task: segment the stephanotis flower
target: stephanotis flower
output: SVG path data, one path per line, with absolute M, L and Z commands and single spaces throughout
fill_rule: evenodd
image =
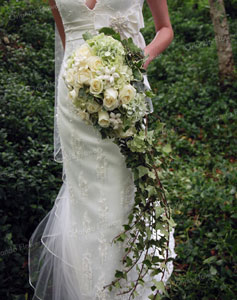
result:
M 110 114 L 110 122 L 112 125 L 114 129 L 119 129 L 123 123 L 120 117 L 121 117 L 121 114 L 119 113 L 116 114 L 112 112 Z
M 116 71 L 116 67 L 111 67 L 110 69 L 107 65 L 106 67 L 101 67 L 101 69 L 97 71 L 98 78 L 106 81 L 112 85 L 113 83 L 114 85 L 115 79 L 116 79 L 120 77 L 120 76 Z

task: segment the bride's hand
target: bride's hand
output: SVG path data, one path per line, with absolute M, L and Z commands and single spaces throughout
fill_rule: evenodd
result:
M 151 61 L 155 58 L 153 57 L 152 56 L 149 50 L 148 46 L 146 46 L 144 50 L 144 53 L 145 57 L 148 56 L 147 60 L 146 58 L 144 65 L 143 63 L 143 68 L 146 70 Z

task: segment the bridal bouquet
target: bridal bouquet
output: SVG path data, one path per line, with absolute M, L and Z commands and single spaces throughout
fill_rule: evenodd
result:
M 145 101 L 146 95 L 144 92 L 143 78 L 139 68 L 142 62 L 140 56 L 135 62 L 133 59 L 131 67 L 126 62 L 126 51 L 121 42 L 108 35 L 102 33 L 93 37 L 86 34 L 86 43 L 79 47 L 68 59 L 66 69 L 66 73 L 64 76 L 65 82 L 69 90 L 69 96 L 73 102 L 77 109 L 78 113 L 82 120 L 97 127 L 104 136 L 125 138 L 133 135 L 137 132 L 136 126 L 148 112 L 147 102 Z M 133 71 L 136 67 L 136 72 Z
M 126 243 L 124 256 L 122 260 L 124 266 L 124 270 L 116 270 L 115 280 L 103 288 L 122 288 L 121 281 L 125 280 L 128 285 L 118 295 L 129 293 L 129 299 L 138 295 L 137 289 L 138 285 L 143 285 L 147 272 L 152 277 L 160 273 L 164 274 L 159 282 L 153 278 L 152 293 L 148 299 L 159 299 L 159 292 L 163 292 L 168 295 L 162 280 L 167 266 L 167 262 L 173 259 L 168 256 L 169 244 L 169 233 L 175 225 L 171 215 L 171 210 L 167 202 L 165 190 L 160 180 L 167 167 L 166 161 L 170 159 L 171 146 L 165 142 L 164 133 L 164 125 L 158 121 L 153 124 L 153 130 L 148 130 L 148 98 L 155 96 L 143 83 L 143 75 L 145 71 L 142 67 L 146 59 L 142 50 L 134 44 L 131 38 L 122 40 L 119 34 L 112 29 L 103 27 L 98 34 L 93 36 L 89 32 L 83 35 L 85 42 L 68 57 L 65 72 L 63 77 L 68 88 L 69 98 L 73 103 L 80 118 L 89 124 L 93 125 L 100 131 L 102 138 L 111 138 L 120 148 L 121 153 L 125 156 L 127 167 L 133 171 L 136 192 L 134 206 L 128 218 L 129 222 L 123 225 L 124 229 L 113 241 Z M 138 272 L 138 278 L 128 284 L 128 273 L 135 267 Z M 137 263 L 142 259 L 141 264 Z

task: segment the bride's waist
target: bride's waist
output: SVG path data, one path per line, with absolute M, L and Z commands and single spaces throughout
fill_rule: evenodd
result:
M 88 20 L 78 20 L 80 21 L 75 21 L 71 23 L 65 23 L 64 26 L 66 42 L 68 42 L 69 43 L 74 41 L 77 40 L 83 39 L 82 35 L 87 31 L 94 31 L 94 24 L 92 23 L 88 23 Z

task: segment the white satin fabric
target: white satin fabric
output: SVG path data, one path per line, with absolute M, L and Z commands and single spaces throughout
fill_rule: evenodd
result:
M 118 30 L 126 37 L 131 36 L 137 45 L 144 49 L 145 43 L 139 29 L 144 26 L 142 14 L 143 0 L 98 0 L 93 11 L 87 7 L 84 0 L 56 0 L 62 18 L 66 35 L 66 48 L 58 80 L 58 96 L 57 119 L 58 132 L 62 149 L 62 158 L 64 174 L 63 183 L 52 209 L 41 222 L 33 233 L 29 242 L 29 282 L 35 290 L 33 300 L 97 300 L 128 299 L 128 295 L 119 296 L 102 288 L 114 279 L 115 270 L 124 268 L 120 260 L 126 252 L 122 243 L 112 244 L 112 239 L 121 232 L 133 205 L 135 189 L 131 171 L 127 169 L 124 158 L 121 154 L 118 147 L 111 140 L 102 140 L 99 134 L 95 128 L 84 123 L 76 113 L 70 100 L 67 95 L 67 90 L 62 75 L 65 69 L 65 63 L 66 59 L 76 47 L 83 43 L 82 34 L 87 30 L 95 33 L 100 27 L 111 26 Z M 144 279 L 146 283 L 143 287 L 138 288 L 139 295 L 135 299 L 144 300 L 152 293 L 149 287 L 153 284 L 147 275 Z M 174 230 L 170 234 L 170 256 L 175 258 L 174 245 Z M 168 280 L 173 270 L 173 262 L 168 263 L 169 272 L 165 272 L 164 283 Z M 129 280 L 137 279 L 137 273 L 135 268 L 127 274 Z M 155 278 L 160 281 L 161 273 Z

